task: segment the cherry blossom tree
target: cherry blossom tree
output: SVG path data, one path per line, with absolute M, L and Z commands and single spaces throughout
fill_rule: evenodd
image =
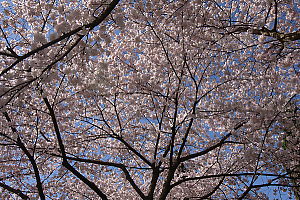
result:
M 0 124 L 0 195 L 2 199 L 179 199 L 270 199 L 283 191 L 292 198 L 299 198 L 300 173 L 299 74 L 300 37 L 299 2 L 292 0 L 223 0 L 134 1 L 104 0 L 77 1 L 73 0 L 1 0 L 0 27 L 0 83 L 0 107 L 1 111 Z

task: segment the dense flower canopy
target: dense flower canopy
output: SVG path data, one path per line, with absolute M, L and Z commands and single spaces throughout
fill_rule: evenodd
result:
M 0 162 L 0 198 L 5 199 L 170 199 L 272 199 L 278 192 L 299 199 L 300 172 L 300 125 L 299 121 L 300 104 L 299 85 L 300 25 L 300 3 L 294 0 L 176 0 L 172 1 L 152 0 L 139 1 L 101 0 L 10 0 L 1 2 L 0 13 Z

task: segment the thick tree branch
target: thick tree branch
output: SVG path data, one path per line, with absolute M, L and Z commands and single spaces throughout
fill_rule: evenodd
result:
M 1 51 L 0 54 L 1 55 L 9 57 L 18 58 L 19 58 L 19 56 L 15 54 L 11 53 L 6 53 L 8 52 Z
M 19 189 L 15 189 L 11 187 L 10 186 L 5 184 L 5 183 L 0 182 L 0 187 L 1 187 L 7 190 L 12 193 L 16 194 L 17 195 L 21 198 L 25 200 L 28 200 L 31 199 L 20 190 Z
M 227 34 L 236 34 L 249 31 L 251 33 L 255 35 L 263 35 L 275 38 L 276 39 L 281 42 L 283 42 L 296 41 L 300 39 L 300 30 L 289 33 L 283 33 L 279 32 L 276 30 L 271 30 L 267 28 L 263 27 L 260 29 L 253 28 L 249 26 L 241 26 L 232 31 L 231 31 Z
M 51 41 L 45 44 L 44 44 L 37 48 L 27 53 L 22 56 L 19 56 L 19 57 L 13 64 L 6 68 L 0 73 L 0 77 L 2 76 L 11 70 L 15 66 L 22 61 L 31 56 L 55 44 L 81 31 L 82 30 L 87 29 L 91 30 L 105 20 L 117 5 L 118 4 L 120 0 L 113 0 L 108 6 L 104 12 L 97 18 L 92 22 L 88 24 L 81 26 L 69 32 L 64 34 L 58 38 Z
M 163 188 L 159 197 L 159 200 L 165 200 L 167 197 L 172 188 L 171 185 L 171 181 L 173 180 L 175 172 L 179 164 L 178 162 L 174 162 L 173 165 L 174 166 L 170 166 L 166 179 L 162 187 Z
M 157 183 L 159 176 L 160 172 L 159 167 L 161 166 L 157 166 L 153 169 L 152 173 L 151 184 L 150 182 L 149 191 L 147 197 L 147 199 L 152 200 L 154 196 L 155 189 L 157 185 Z
M 17 138 L 17 144 L 25 154 L 28 158 L 33 168 L 35 176 L 36 181 L 36 185 L 38 189 L 39 195 L 41 199 L 41 200 L 45 200 L 45 196 L 42 183 L 40 176 L 40 173 L 36 162 L 34 158 L 25 146 L 21 139 L 18 135 Z M 12 122 L 12 121 L 7 112 L 5 112 L 3 113 L 5 117 L 8 122 Z M 16 127 L 10 126 L 11 130 L 15 133 L 18 134 L 17 129 L 15 128 Z
M 196 153 L 185 156 L 180 158 L 179 160 L 180 162 L 184 162 L 190 159 L 195 158 L 199 156 L 200 156 L 204 155 L 217 148 L 223 145 L 226 139 L 228 139 L 232 134 L 233 133 L 229 133 L 223 137 L 218 143 L 212 146 L 211 146 L 204 150 Z
M 145 199 L 145 196 L 138 186 L 136 184 L 132 178 L 128 170 L 127 171 L 127 166 L 124 165 L 119 163 L 107 162 L 99 160 L 88 159 L 75 157 L 66 156 L 67 159 L 70 160 L 76 161 L 84 163 L 89 163 L 106 166 L 110 166 L 118 168 L 122 170 L 125 175 L 126 179 L 132 186 L 135 190 L 140 196 L 143 199 Z M 55 154 L 50 154 L 58 157 L 62 157 L 62 156 Z
M 56 118 L 54 111 L 51 105 L 46 97 L 43 98 L 43 99 L 50 113 L 49 113 L 51 117 L 54 128 L 59 145 L 62 156 L 63 161 L 62 164 L 64 166 L 78 178 L 83 182 L 90 188 L 100 196 L 103 200 L 107 200 L 108 199 L 106 195 L 92 182 L 89 180 L 78 171 L 72 166 L 69 163 L 67 159 L 67 158 L 64 145 L 62 140 L 61 135 Z

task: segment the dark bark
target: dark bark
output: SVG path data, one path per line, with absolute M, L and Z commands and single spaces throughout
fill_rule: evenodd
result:
M 0 77 L 2 76 L 9 71 L 19 63 L 26 59 L 27 58 L 57 43 L 71 36 L 76 34 L 82 30 L 87 28 L 87 29 L 91 30 L 105 20 L 114 9 L 116 7 L 120 0 L 113 0 L 108 6 L 106 10 L 98 17 L 92 22 L 88 24 L 81 26 L 69 32 L 64 34 L 58 38 L 40 46 L 33 50 L 21 56 L 18 56 L 18 58 L 13 64 L 6 68 L 0 73 Z
M 41 200 L 45 200 L 46 199 L 44 193 L 42 182 L 40 176 L 39 170 L 36 162 L 35 161 L 33 154 L 32 156 L 31 154 L 26 147 L 19 136 L 19 135 L 17 137 L 17 144 L 25 154 L 29 160 L 33 168 L 35 176 L 37 189 Z M 7 121 L 10 122 L 12 121 L 7 112 L 5 112 L 3 113 Z M 11 126 L 11 130 L 16 134 L 18 134 L 17 132 L 17 129 L 15 127 Z
M 89 180 L 72 166 L 69 163 L 67 159 L 67 158 L 64 145 L 62 139 L 61 135 L 56 118 L 55 113 L 50 103 L 46 97 L 43 98 L 43 99 L 50 113 L 49 113 L 51 117 L 54 128 L 58 142 L 59 146 L 62 156 L 63 161 L 62 164 L 65 167 L 74 175 L 78 178 L 83 182 L 91 189 L 101 197 L 101 199 L 106 200 L 108 199 L 106 195 L 92 182 Z

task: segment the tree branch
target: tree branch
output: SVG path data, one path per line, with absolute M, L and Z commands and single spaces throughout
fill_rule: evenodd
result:
M 83 182 L 91 189 L 99 195 L 103 200 L 107 200 L 108 199 L 106 195 L 92 182 L 89 180 L 78 171 L 72 166 L 68 162 L 64 146 L 61 136 L 60 132 L 56 118 L 54 111 L 46 97 L 43 98 L 43 99 L 50 113 L 50 114 L 55 131 L 57 139 L 59 144 L 60 150 L 62 154 L 62 158 L 63 160 L 62 165 L 68 169 L 71 172 L 78 178 Z
M 7 190 L 12 193 L 16 194 L 17 195 L 21 198 L 25 200 L 28 200 L 31 199 L 20 190 L 19 189 L 15 189 L 11 187 L 10 186 L 5 184 L 5 183 L 0 182 L 0 187 L 1 187 Z
M 113 10 L 119 2 L 121 0 L 113 0 L 108 6 L 106 10 L 97 18 L 92 22 L 90 23 L 77 28 L 69 32 L 64 34 L 58 38 L 51 41 L 45 44 L 44 44 L 37 48 L 19 57 L 13 64 L 6 68 L 0 73 L 0 77 L 4 75 L 5 73 L 9 72 L 12 68 L 25 59 L 49 47 L 73 35 L 84 29 L 89 28 L 87 29 L 91 30 L 105 20 L 106 18 Z
M 180 162 L 184 162 L 190 159 L 200 156 L 204 155 L 217 148 L 224 144 L 225 140 L 229 138 L 232 134 L 233 133 L 229 133 L 223 137 L 218 143 L 202 151 L 192 154 L 186 156 L 179 159 Z
M 39 195 L 41 199 L 41 200 L 45 200 L 45 197 L 43 189 L 42 182 L 40 176 L 39 170 L 35 161 L 34 156 L 33 157 L 23 143 L 21 139 L 18 134 L 17 139 L 17 144 L 25 154 L 28 158 L 33 168 L 35 176 L 36 181 L 36 185 L 38 189 Z M 5 112 L 3 113 L 5 117 L 8 122 L 12 122 L 7 112 Z M 15 127 L 11 126 L 10 127 L 13 132 L 17 134 L 17 130 Z
M 140 196 L 143 199 L 145 199 L 145 196 L 138 186 L 136 184 L 132 178 L 131 178 L 130 174 L 127 169 L 125 165 L 119 163 L 107 162 L 99 160 L 88 159 L 75 157 L 66 156 L 67 159 L 70 160 L 76 161 L 84 163 L 89 163 L 96 164 L 100 165 L 109 166 L 115 167 L 121 169 L 124 173 L 126 177 L 126 178 L 135 190 Z M 50 154 L 58 157 L 62 157 L 62 156 L 55 154 Z

